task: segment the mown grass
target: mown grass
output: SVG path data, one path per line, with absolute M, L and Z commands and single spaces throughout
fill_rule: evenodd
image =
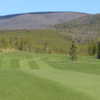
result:
M 17 52 L 15 53 L 0 53 L 0 100 L 52 100 L 99 100 L 100 98 L 99 94 L 100 92 L 100 85 L 99 87 L 100 81 L 100 61 L 95 59 L 95 57 L 79 57 L 77 61 L 75 62 L 71 62 L 70 57 L 63 55 L 51 54 L 38 54 L 23 52 Z
M 45 60 L 45 61 L 51 65 L 51 67 L 56 68 L 62 70 L 72 70 L 78 72 L 88 73 L 100 75 L 100 60 L 96 59 L 96 57 L 89 56 L 85 57 L 85 56 L 78 57 L 77 61 L 71 61 L 70 57 L 66 56 L 51 56 L 43 59 Z
M 50 99 L 55 100 L 66 100 L 68 96 L 69 100 L 70 100 L 74 97 L 76 98 L 78 95 L 72 91 L 64 89 L 64 87 L 62 87 L 56 83 L 48 80 L 39 78 L 34 75 L 30 75 L 25 73 L 21 71 L 15 71 L 8 70 L 6 71 L 0 71 L 0 99 L 3 100 L 52 100 Z M 70 96 L 73 95 L 73 97 Z

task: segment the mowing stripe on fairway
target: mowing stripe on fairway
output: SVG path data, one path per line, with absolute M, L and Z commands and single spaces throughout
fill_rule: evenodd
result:
M 74 82 L 72 79 L 72 84 L 70 84 L 71 80 L 70 78 L 69 82 L 66 81 L 68 76 L 71 74 L 73 74 L 73 72 L 70 73 L 68 70 L 68 74 L 66 70 L 63 74 L 63 71 L 52 68 L 52 67 L 42 60 L 42 58 L 38 59 L 39 58 L 35 59 L 37 58 L 34 59 L 40 67 L 40 70 L 34 70 L 35 75 L 39 76 L 40 77 L 46 78 L 60 83 L 61 84 L 65 86 L 65 88 L 68 88 L 69 87 L 73 90 L 77 92 L 84 93 L 82 94 L 87 95 L 91 97 L 92 98 L 96 97 L 93 95 L 92 96 L 89 90 L 88 92 L 85 88 L 81 89 L 80 87 L 73 86 L 73 82 Z M 65 78 L 66 75 L 66 80 Z M 78 72 L 77 74 L 79 74 Z

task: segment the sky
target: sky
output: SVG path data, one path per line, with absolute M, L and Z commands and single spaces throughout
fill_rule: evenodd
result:
M 96 14 L 94 13 L 100 13 L 100 0 L 0 0 L 0 15 L 4 15 L 13 14 L 20 13 L 35 12 L 50 11 L 68 11 L 79 12 L 92 13 Z

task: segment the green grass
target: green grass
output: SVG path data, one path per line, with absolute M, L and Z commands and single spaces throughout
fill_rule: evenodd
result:
M 73 100 L 71 99 L 71 94 L 73 94 L 75 98 L 77 95 L 78 97 L 77 93 L 75 93 L 72 91 L 64 89 L 64 87 L 62 87 L 56 83 L 48 80 L 39 78 L 34 75 L 30 75 L 25 73 L 21 71 L 12 71 L 8 70 L 6 71 L 0 71 L 0 99 L 3 100 L 52 100 L 50 99 L 59 100 L 66 100 L 67 96 L 70 97 L 70 98 L 68 99 Z M 66 94 L 67 92 L 68 91 L 68 94 Z
M 79 57 L 79 58 L 76 62 L 72 62 L 70 59 L 70 57 L 62 56 L 54 56 L 56 57 L 52 56 L 51 55 L 51 59 L 50 57 L 44 59 L 45 61 L 51 65 L 51 67 L 63 70 L 73 70 L 73 71 L 86 73 L 97 74 L 98 75 L 99 74 L 100 76 L 100 60 L 96 59 L 96 57 L 86 57 L 82 56 L 84 57 Z
M 78 61 L 75 62 L 71 62 L 69 57 L 63 55 L 59 55 L 37 54 L 22 52 L 18 52 L 16 53 L 0 53 L 0 100 L 100 100 L 100 94 L 99 96 L 100 90 L 100 61 L 95 59 L 95 57 L 79 57 Z

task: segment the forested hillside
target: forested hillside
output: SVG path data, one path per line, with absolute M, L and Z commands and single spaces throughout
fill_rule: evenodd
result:
M 42 52 L 56 53 L 54 52 L 59 53 L 66 53 L 68 49 L 67 49 L 69 45 L 69 41 L 65 40 L 63 36 L 58 33 L 54 30 L 16 30 L 12 31 L 8 30 L 10 31 L 6 30 L 8 31 L 0 31 L 0 47 L 1 51 L 4 50 L 16 50 L 20 51 L 18 50 L 23 51 L 41 52 L 44 53 Z
M 100 37 L 100 14 L 95 14 L 97 15 L 90 15 L 76 19 L 69 22 L 66 22 L 62 24 L 59 24 L 55 25 L 55 28 L 60 31 L 60 34 L 63 34 L 66 38 L 71 37 L 75 38 L 75 39 L 79 41 L 77 42 L 88 42 L 90 40 L 95 40 Z

